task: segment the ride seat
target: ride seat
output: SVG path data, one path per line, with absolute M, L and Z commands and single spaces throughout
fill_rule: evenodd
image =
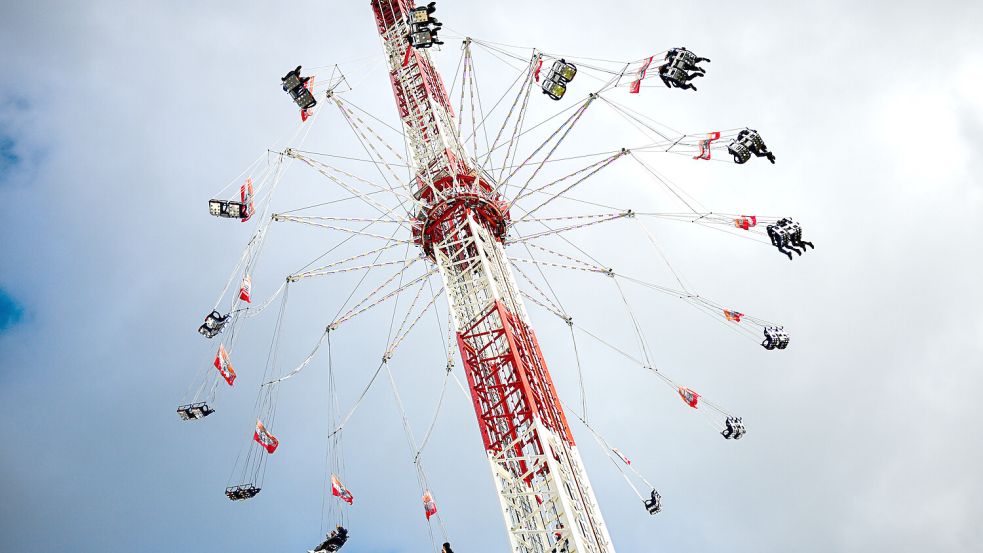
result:
M 216 199 L 209 200 L 209 211 L 211 215 L 224 218 L 230 218 L 241 219 L 246 217 L 248 213 L 248 207 L 244 202 Z
M 243 484 L 245 485 L 232 486 L 227 488 L 225 493 L 228 498 L 233 501 L 242 501 L 256 496 L 261 490 L 261 489 L 252 484 Z
M 206 417 L 216 411 L 205 402 L 201 402 L 179 406 L 177 412 L 182 420 L 197 420 Z
M 734 140 L 728 145 L 728 151 L 734 158 L 735 163 L 739 164 L 743 164 L 750 160 L 752 154 L 749 148 L 742 141 Z

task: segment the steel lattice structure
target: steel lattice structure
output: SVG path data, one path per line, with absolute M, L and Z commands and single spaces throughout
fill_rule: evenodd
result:
M 488 174 L 468 166 L 445 87 L 427 52 L 407 46 L 409 11 L 415 6 L 408 0 L 372 0 L 372 7 L 388 60 L 394 96 L 417 173 L 415 197 L 420 203 L 413 231 L 416 242 L 436 263 L 444 282 L 478 422 L 492 471 L 513 552 L 534 553 L 557 551 L 602 553 L 614 551 L 610 538 L 507 259 L 501 242 L 509 216 L 508 207 Z

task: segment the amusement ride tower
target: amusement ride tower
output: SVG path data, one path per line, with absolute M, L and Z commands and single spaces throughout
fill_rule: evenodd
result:
M 371 4 L 387 58 L 394 96 L 416 173 L 414 197 L 418 200 L 413 227 L 414 240 L 437 265 L 443 280 L 478 423 L 499 498 L 512 550 L 518 553 L 610 553 L 614 549 L 503 248 L 503 241 L 509 222 L 509 203 L 498 192 L 498 184 L 465 154 L 447 91 L 426 50 L 408 45 L 413 0 L 372 0 Z

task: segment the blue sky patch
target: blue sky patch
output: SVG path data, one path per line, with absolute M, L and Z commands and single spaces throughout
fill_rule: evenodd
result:
M 15 325 L 21 321 L 23 314 L 23 307 L 18 303 L 2 289 L 0 289 L 0 332 Z
M 0 180 L 2 180 L 6 172 L 20 163 L 20 158 L 15 152 L 15 141 L 6 135 L 0 135 Z

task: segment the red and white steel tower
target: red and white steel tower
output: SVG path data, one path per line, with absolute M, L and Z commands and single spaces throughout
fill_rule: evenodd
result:
M 386 53 L 395 99 L 416 172 L 414 239 L 437 265 L 442 276 L 480 430 L 499 497 L 512 550 L 518 553 L 611 553 L 614 549 L 507 259 L 502 244 L 509 221 L 508 202 L 497 193 L 497 185 L 464 150 L 444 83 L 432 64 L 428 52 L 408 46 L 408 14 L 414 7 L 413 0 L 370 0 Z

